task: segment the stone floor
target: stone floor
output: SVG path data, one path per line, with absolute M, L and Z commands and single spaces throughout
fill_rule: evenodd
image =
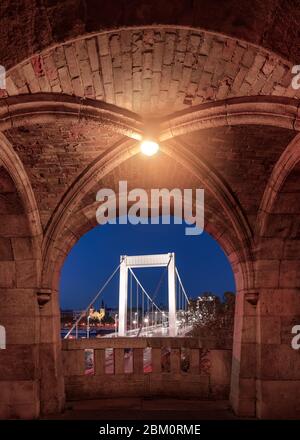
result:
M 231 410 L 228 401 L 205 401 L 189 400 L 167 399 L 123 398 L 113 399 L 92 400 L 68 402 L 66 406 L 66 411 L 62 414 L 52 416 L 46 418 L 66 420 L 86 420 L 90 419 L 105 420 L 183 420 L 225 420 L 238 419 Z

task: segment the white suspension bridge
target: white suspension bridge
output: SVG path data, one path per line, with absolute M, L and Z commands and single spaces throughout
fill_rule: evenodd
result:
M 65 338 L 69 337 L 82 319 L 89 314 L 89 311 L 102 294 L 116 274 L 119 272 L 119 308 L 115 318 L 116 326 L 115 332 L 105 336 L 108 337 L 116 337 L 129 336 L 133 337 L 150 336 L 176 336 L 185 335 L 191 328 L 188 319 L 188 311 L 189 300 L 177 268 L 175 264 L 175 253 L 169 253 L 165 254 L 131 256 L 120 256 L 120 263 L 107 280 L 87 307 L 78 318 L 66 335 Z M 164 269 L 157 285 L 152 295 L 144 287 L 138 277 L 134 269 L 145 268 L 152 268 L 154 267 L 162 267 Z M 168 309 L 165 310 L 157 304 L 157 299 L 166 276 L 168 283 Z M 89 330 L 86 335 L 89 337 Z

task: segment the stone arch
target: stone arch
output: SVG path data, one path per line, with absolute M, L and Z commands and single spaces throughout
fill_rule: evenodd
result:
M 41 242 L 42 232 L 39 216 L 39 214 L 34 195 L 28 176 L 20 159 L 3 133 L 0 133 L 0 162 L 9 172 L 16 186 L 16 188 L 21 197 L 24 208 L 29 220 L 29 226 L 31 231 L 31 235 Z
M 221 245 L 228 257 L 233 269 L 238 290 L 237 305 L 236 328 L 242 328 L 245 315 L 252 313 L 253 306 L 247 302 L 247 295 L 252 294 L 254 286 L 253 260 L 252 249 L 252 232 L 237 202 L 226 185 L 203 161 L 187 151 L 180 143 L 175 141 L 162 143 L 161 149 L 169 158 L 178 162 L 180 166 L 199 179 L 205 179 L 213 197 L 217 200 L 220 212 L 224 213 L 223 219 L 216 212 L 213 206 L 209 211 L 213 221 L 206 224 L 206 229 Z M 45 307 L 54 302 L 58 303 L 58 283 L 62 264 L 70 249 L 84 233 L 96 226 L 95 216 L 96 208 L 95 203 L 84 206 L 80 206 L 80 201 L 94 188 L 98 185 L 98 179 L 102 178 L 119 165 L 135 157 L 138 151 L 138 144 L 128 141 L 118 145 L 106 155 L 102 156 L 75 184 L 65 196 L 64 200 L 53 217 L 45 236 L 43 259 L 43 285 L 50 300 Z M 242 349 L 247 350 L 249 341 L 240 341 L 236 341 L 232 387 L 232 392 L 239 408 L 241 397 L 236 395 L 240 382 L 241 369 L 240 364 L 240 344 L 244 344 Z M 254 408 L 254 395 L 250 399 Z M 228 221 L 229 225 L 225 223 L 224 216 Z
M 234 248 L 235 259 L 243 260 L 243 264 L 244 281 L 240 284 L 244 284 L 244 289 L 248 289 L 252 287 L 251 245 L 252 239 L 252 232 L 241 210 L 229 189 L 208 167 L 204 162 L 191 153 L 178 142 L 172 144 L 171 142 L 160 145 L 162 152 L 172 159 L 176 161 L 198 179 L 201 175 L 206 177 L 207 185 L 213 196 L 217 201 L 229 220 L 240 247 L 230 247 L 228 243 L 225 250 L 231 253 Z M 72 222 L 72 215 L 76 214 L 77 209 L 80 201 L 92 188 L 96 186 L 101 179 L 116 167 L 123 163 L 130 158 L 135 156 L 139 151 L 138 144 L 127 141 L 118 145 L 107 154 L 104 155 L 78 179 L 62 200 L 50 222 L 44 238 L 43 253 L 44 267 L 47 271 L 43 273 L 43 284 L 46 288 L 47 282 L 47 272 L 53 274 L 53 267 L 48 265 L 50 256 L 53 249 L 60 248 L 61 236 L 64 232 L 64 229 L 69 230 L 69 226 L 68 222 Z M 211 233 L 215 235 L 215 231 L 211 228 Z
M 114 105 L 92 100 L 82 100 L 78 97 L 56 94 L 50 94 L 44 93 L 31 96 L 27 95 L 16 97 L 3 98 L 1 101 L 2 105 L 0 112 L 0 130 L 4 131 L 14 127 L 24 126 L 33 124 L 54 122 L 59 119 L 67 122 L 68 120 L 77 121 L 88 119 L 97 121 L 104 128 L 109 128 L 118 133 L 134 139 L 140 140 L 143 125 L 140 117 L 135 113 L 122 109 L 118 108 Z
M 296 166 L 300 160 L 300 137 L 298 134 L 287 147 L 282 154 L 275 166 L 264 193 L 258 216 L 257 227 L 257 235 L 260 237 L 264 237 L 268 227 L 267 223 L 268 215 L 272 213 L 274 206 L 285 181 Z
M 236 411 L 242 415 L 255 415 L 256 407 L 255 377 L 256 363 L 256 319 L 254 305 L 257 295 L 258 285 L 253 283 L 254 277 L 252 246 L 252 231 L 249 231 L 243 213 L 237 214 L 239 210 L 238 203 L 228 192 L 225 185 L 217 179 L 219 198 L 223 200 L 223 206 L 230 204 L 236 231 L 240 231 L 238 242 L 243 244 L 240 250 L 233 248 L 237 272 L 241 280 L 241 290 L 237 300 L 236 316 L 235 343 L 233 358 L 231 400 Z M 158 120 L 162 129 L 161 141 L 165 142 L 166 148 L 172 149 L 171 138 L 203 128 L 220 126 L 257 124 L 276 125 L 295 131 L 299 129 L 299 122 L 297 101 L 289 98 L 276 97 L 268 98 L 262 97 L 257 99 L 251 98 L 234 99 L 215 104 L 205 104 L 190 111 L 186 111 Z M 44 369 L 41 390 L 41 400 L 44 412 L 53 412 L 61 408 L 63 401 L 63 383 L 60 362 L 59 317 L 58 294 L 52 291 L 47 276 L 51 271 L 52 258 L 45 260 L 45 255 L 53 255 L 48 249 L 61 246 L 56 235 L 56 241 L 51 240 L 53 231 L 66 219 L 64 215 L 72 204 L 74 195 L 80 188 L 81 177 L 71 185 L 71 190 L 67 192 L 61 201 L 61 208 L 57 207 L 47 228 L 44 240 L 43 281 L 38 293 L 39 303 L 44 305 L 39 318 L 45 323 L 41 327 L 41 338 L 45 341 L 41 345 L 41 358 L 51 360 L 51 373 L 47 376 L 49 370 Z M 98 107 L 102 110 L 102 104 L 90 102 L 86 108 L 72 97 L 67 97 L 67 106 L 55 98 L 51 103 L 35 97 L 21 96 L 16 98 L 11 97 L 4 100 L 2 129 L 20 124 L 30 124 L 35 117 L 40 122 L 56 120 L 71 107 L 70 118 L 76 121 L 86 113 L 86 118 L 92 117 L 97 121 L 99 117 Z M 108 156 L 101 157 L 104 167 L 114 169 L 114 158 L 122 162 L 123 153 L 128 158 L 132 157 L 132 151 L 139 148 L 137 144 L 133 144 L 134 140 L 123 140 L 108 151 Z M 137 118 L 131 113 L 129 118 L 125 117 L 126 130 L 121 132 L 128 138 L 135 139 L 140 137 L 144 127 L 141 119 Z M 90 176 L 90 184 L 95 183 L 92 179 L 97 167 L 96 162 L 88 167 L 85 177 Z M 110 106 L 106 104 L 108 119 L 113 121 L 109 126 L 114 128 L 115 114 Z M 43 331 L 46 327 L 50 330 L 51 337 Z M 31 115 L 30 108 L 31 103 L 35 103 Z M 131 136 L 132 132 L 137 133 L 139 137 Z M 226 242 L 225 234 L 221 237 Z M 122 124 L 124 120 L 122 114 L 121 118 Z M 52 294 L 52 301 L 48 300 Z M 182 163 L 186 160 L 183 156 Z M 58 275 L 55 271 L 54 276 Z
M 298 131 L 300 130 L 298 100 L 280 96 L 272 97 L 264 96 L 254 97 L 233 98 L 215 103 L 208 103 L 197 106 L 191 109 L 173 113 L 164 117 L 150 118 L 150 122 L 158 126 L 159 140 L 163 141 L 198 130 L 230 125 L 258 125 L 275 126 Z M 99 122 L 103 128 L 107 127 L 127 137 L 140 141 L 149 122 L 137 114 L 100 101 L 90 100 L 81 100 L 76 97 L 57 94 L 45 94 L 23 95 L 16 97 L 2 98 L 3 105 L 0 109 L 0 130 L 4 131 L 14 127 L 30 125 L 37 123 L 55 122 L 59 119 L 77 121 L 90 119 Z

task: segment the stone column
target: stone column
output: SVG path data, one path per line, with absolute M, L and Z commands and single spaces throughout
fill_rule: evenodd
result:
M 39 381 L 40 377 L 39 366 L 39 312 L 36 297 L 38 262 L 33 259 L 31 238 L 23 237 L 28 232 L 20 217 L 14 224 L 11 218 L 11 223 L 6 226 L 10 228 L 11 238 L 0 238 L 0 299 L 0 324 L 6 328 L 6 350 L 1 350 L 0 363 L 0 418 L 5 419 L 11 418 L 32 419 L 39 417 L 40 407 L 40 396 Z M 13 225 L 17 225 L 16 230 Z
M 234 332 L 233 347 L 231 380 L 230 401 L 234 411 L 238 416 L 254 417 L 256 412 L 255 403 L 255 385 L 256 363 L 256 310 L 257 292 L 251 291 L 245 292 L 238 292 L 236 298 Z
M 44 289 L 39 291 L 40 313 L 40 343 L 39 347 L 40 361 L 40 368 L 41 380 L 40 387 L 41 413 L 45 415 L 58 413 L 63 410 L 65 402 L 64 380 L 62 362 L 61 340 L 60 331 L 61 327 L 60 318 L 60 312 L 58 292 Z
M 283 259 L 264 260 L 259 262 L 259 269 L 260 297 L 257 309 L 257 379 L 256 383 L 257 395 L 257 417 L 262 418 L 300 418 L 300 350 L 293 349 L 291 344 L 293 336 L 292 329 L 294 325 L 300 325 L 300 264 L 299 260 L 300 240 L 286 240 L 283 246 Z

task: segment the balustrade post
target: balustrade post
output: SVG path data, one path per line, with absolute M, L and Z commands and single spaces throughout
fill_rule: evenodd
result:
M 114 351 L 115 372 L 116 376 L 118 374 L 124 374 L 124 349 L 122 348 L 115 348 Z
M 143 374 L 144 372 L 144 359 L 143 361 L 144 353 L 144 349 L 140 348 L 134 348 L 133 351 L 133 372 L 136 374 Z
M 94 365 L 95 375 L 101 375 L 105 374 L 105 349 L 95 349 L 94 352 Z

